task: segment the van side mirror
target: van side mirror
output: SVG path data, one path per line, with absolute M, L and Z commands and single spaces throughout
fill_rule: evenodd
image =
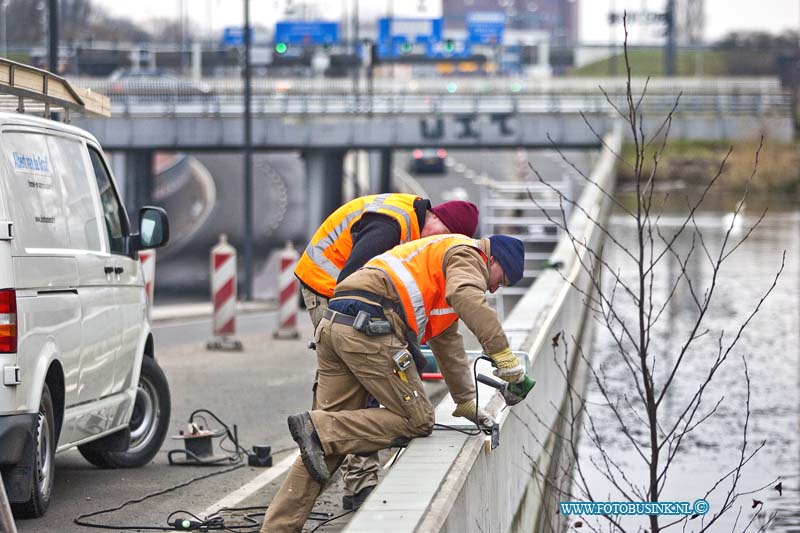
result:
M 160 247 L 168 243 L 169 237 L 169 226 L 168 217 L 165 210 L 158 207 L 147 206 L 140 209 L 139 216 L 139 234 L 131 235 L 131 252 L 137 252 L 140 250 Z

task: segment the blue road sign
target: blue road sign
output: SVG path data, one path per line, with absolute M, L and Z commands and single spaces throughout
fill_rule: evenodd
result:
M 225 46 L 240 46 L 244 45 L 244 27 L 230 26 L 223 29 L 223 33 L 222 44 Z M 254 34 L 252 26 L 250 30 L 251 43 L 254 42 Z
M 475 11 L 467 14 L 466 20 L 467 42 L 471 44 L 490 45 L 497 45 L 502 44 L 503 35 L 505 24 L 505 13 L 497 11 Z
M 317 45 L 334 44 L 339 42 L 339 24 L 334 22 L 292 21 L 290 22 L 277 22 L 275 28 L 274 41 L 288 44 L 301 45 Z
M 434 45 L 442 41 L 443 27 L 443 19 L 439 18 L 432 19 L 428 18 L 389 18 L 385 17 L 378 20 L 378 48 L 380 57 L 394 57 L 403 55 L 410 45 L 421 45 L 426 55 L 430 56 L 435 53 Z

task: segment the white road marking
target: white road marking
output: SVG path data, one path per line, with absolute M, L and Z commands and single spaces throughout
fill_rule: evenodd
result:
M 414 177 L 400 167 L 395 166 L 393 169 L 394 178 L 397 180 L 396 185 L 403 189 L 403 192 L 409 192 L 423 198 L 429 198 L 429 197 L 425 190 Z
M 269 469 L 238 489 L 224 497 L 209 507 L 197 516 L 207 517 L 218 512 L 221 508 L 233 507 L 287 471 L 299 455 L 299 452 L 294 452 L 286 457 Z

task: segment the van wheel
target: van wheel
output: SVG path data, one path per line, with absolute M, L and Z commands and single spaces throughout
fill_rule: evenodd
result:
M 93 465 L 103 468 L 130 468 L 139 467 L 149 463 L 159 450 L 166 436 L 168 430 L 171 408 L 169 387 L 165 375 L 153 357 L 146 355 L 143 359 L 141 372 L 132 416 L 129 425 L 131 433 L 129 448 L 123 452 L 95 450 L 80 446 L 78 448 L 83 457 Z
M 55 434 L 54 411 L 52 398 L 48 387 L 45 383 L 42 392 L 34 435 L 32 468 L 31 473 L 32 478 L 30 498 L 26 501 L 11 504 L 13 514 L 20 518 L 34 518 L 44 516 L 49 504 L 53 487 L 56 443 Z

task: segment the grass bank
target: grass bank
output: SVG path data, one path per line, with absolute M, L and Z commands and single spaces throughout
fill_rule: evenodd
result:
M 687 50 L 678 50 L 676 54 L 676 68 L 678 76 L 693 76 L 697 74 L 704 76 L 721 76 L 730 75 L 729 69 L 730 53 L 726 51 L 710 50 L 701 51 Z M 664 51 L 655 49 L 647 50 L 631 50 L 628 55 L 632 72 L 637 76 L 665 76 L 664 65 Z M 570 71 L 569 76 L 580 77 L 586 76 L 591 77 L 620 76 L 626 75 L 624 55 L 620 54 L 611 59 L 603 59 L 583 66 Z
M 742 190 L 753 170 L 758 141 L 739 142 L 693 141 L 675 139 L 669 141 L 666 149 L 658 165 L 657 182 L 682 181 L 688 186 L 704 185 L 715 176 L 728 150 L 733 146 L 733 151 L 728 159 L 718 183 L 719 187 L 733 191 Z M 766 140 L 759 156 L 758 168 L 752 184 L 753 190 L 767 192 L 800 192 L 800 143 L 779 143 Z M 632 182 L 634 178 L 632 164 L 635 159 L 634 144 L 625 144 L 621 156 L 632 165 L 618 164 L 620 182 Z M 653 156 L 657 147 L 652 145 L 646 152 L 644 170 L 645 176 L 649 176 L 653 166 Z

